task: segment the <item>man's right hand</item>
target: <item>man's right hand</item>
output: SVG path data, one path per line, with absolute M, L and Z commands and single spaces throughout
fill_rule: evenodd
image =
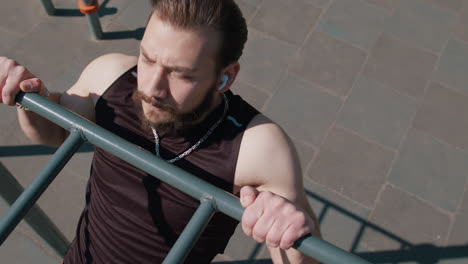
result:
M 28 93 L 38 93 L 45 96 L 45 88 L 42 81 L 36 77 L 23 66 L 19 65 L 16 61 L 5 57 L 0 57 L 0 102 L 9 105 L 15 105 L 15 97 L 20 91 Z

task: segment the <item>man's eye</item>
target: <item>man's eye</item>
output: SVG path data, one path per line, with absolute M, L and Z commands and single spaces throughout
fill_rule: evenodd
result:
M 182 79 L 189 81 L 194 79 L 194 77 L 189 75 L 186 75 L 182 73 L 177 73 L 175 72 L 176 77 Z
M 142 60 L 144 63 L 148 64 L 153 63 L 144 56 L 141 56 Z

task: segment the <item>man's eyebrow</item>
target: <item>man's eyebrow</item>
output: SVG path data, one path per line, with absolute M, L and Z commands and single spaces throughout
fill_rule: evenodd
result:
M 181 72 L 191 72 L 189 73 L 195 72 L 198 70 L 195 68 L 186 67 L 174 65 L 163 65 L 165 69 L 166 68 L 172 70 L 170 71 Z M 150 57 L 142 46 L 140 46 L 140 49 L 143 56 L 147 59 L 151 61 L 156 61 L 156 59 Z

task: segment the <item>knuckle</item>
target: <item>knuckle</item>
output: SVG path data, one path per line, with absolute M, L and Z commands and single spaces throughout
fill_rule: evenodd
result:
M 11 59 L 7 59 L 4 64 L 5 64 L 5 65 L 7 69 L 11 69 L 15 67 L 17 63 L 15 63 L 17 62 Z
M 286 203 L 283 205 L 283 209 L 285 213 L 292 216 L 293 217 L 295 217 L 296 212 L 296 208 L 293 204 L 289 203 L 284 202 Z
M 242 218 L 242 225 L 247 228 L 252 229 L 256 221 L 256 218 L 250 214 L 248 213 L 250 212 L 245 212 Z
M 269 199 L 274 195 L 270 192 L 268 191 L 264 191 L 260 193 L 258 197 L 262 199 Z
M 279 246 L 280 242 L 278 239 L 274 239 L 267 237 L 266 240 L 267 245 L 271 247 L 277 248 Z
M 292 247 L 293 241 L 292 241 L 288 239 L 281 241 L 280 246 L 280 248 L 286 250 Z
M 293 216 L 294 222 L 295 225 L 302 228 L 302 227 L 306 226 L 307 222 L 307 217 L 304 212 L 298 211 L 299 212 L 295 212 Z
M 256 229 L 254 229 L 252 233 L 253 237 L 257 242 L 261 243 L 265 242 L 265 235 L 260 231 Z
M 271 200 L 270 204 L 275 208 L 279 208 L 283 206 L 284 206 L 285 202 L 283 198 L 278 196 L 274 196 L 276 197 L 272 197 Z
M 21 75 L 25 74 L 27 71 L 25 67 L 21 65 L 17 66 L 16 67 L 17 74 L 18 73 Z
M 254 228 L 252 231 L 252 235 L 257 238 L 262 238 L 263 236 L 262 232 L 261 232 L 257 229 Z

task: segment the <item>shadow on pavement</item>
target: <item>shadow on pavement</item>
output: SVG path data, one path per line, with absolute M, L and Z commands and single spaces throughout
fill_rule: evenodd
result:
M 44 212 L 41 208 L 34 204 L 24 218 L 24 219 L 28 224 L 59 256 L 63 257 L 68 247 L 69 242 L 59 229 Z M 23 192 L 25 190 L 12 174 L 5 168 L 0 161 L 0 197 L 4 199 L 7 204 L 11 206 Z
M 354 239 L 349 251 L 375 264 L 382 263 L 398 263 L 411 262 L 423 264 L 435 264 L 442 260 L 451 260 L 468 258 L 468 245 L 457 245 L 442 247 L 436 246 L 432 244 L 413 244 L 406 240 L 382 228 L 351 212 L 337 204 L 330 201 L 320 196 L 309 190 L 305 189 L 307 196 L 323 204 L 323 208 L 318 215 L 319 221 L 322 224 L 326 214 L 333 210 L 359 223 L 360 227 Z M 43 211 L 39 207 L 34 206 L 25 218 L 29 225 L 50 245 L 60 254 L 64 251 L 64 243 L 68 246 L 68 242 Z M 366 229 L 371 229 L 400 244 L 400 250 L 375 251 L 363 252 L 358 249 L 360 243 L 363 235 Z M 0 157 L 11 157 L 41 155 L 49 155 L 54 154 L 57 148 L 40 145 L 24 145 L 22 146 L 0 146 Z M 0 195 L 11 205 L 23 191 L 23 187 L 18 183 L 14 177 L 0 162 Z M 215 262 L 213 263 L 220 264 L 226 263 L 235 264 L 245 264 L 250 263 L 260 264 L 273 263 L 269 259 L 255 259 L 263 248 L 264 244 L 257 244 L 248 255 L 248 260 Z M 80 147 L 79 152 L 93 152 L 94 148 L 91 144 L 86 143 Z
M 63 17 L 80 17 L 85 16 L 85 15 L 81 13 L 79 9 L 59 8 L 55 8 L 54 12 L 54 16 Z M 99 17 L 103 17 L 107 15 L 112 15 L 117 13 L 119 9 L 112 7 L 106 7 L 107 3 L 108 4 L 109 0 L 105 0 L 100 6 L 98 12 Z
M 146 28 L 137 28 L 139 29 L 124 31 L 123 31 L 103 32 L 103 40 L 108 40 L 127 39 L 132 39 L 141 40 L 143 36 L 145 29 Z
M 18 146 L 0 146 L 0 157 L 11 157 L 28 156 L 47 155 L 51 155 L 56 152 L 57 148 L 43 145 L 22 145 Z M 88 143 L 84 143 L 79 149 L 76 153 L 86 153 L 94 151 L 94 146 Z

